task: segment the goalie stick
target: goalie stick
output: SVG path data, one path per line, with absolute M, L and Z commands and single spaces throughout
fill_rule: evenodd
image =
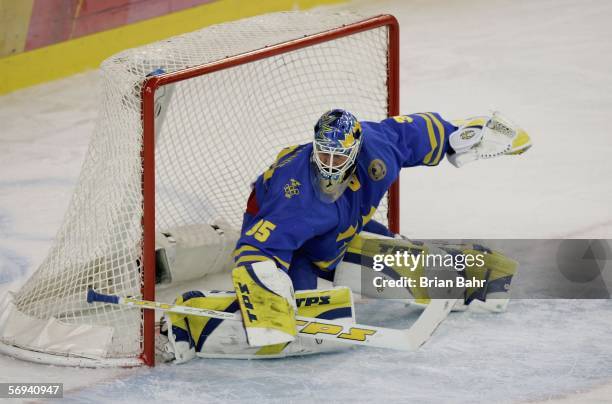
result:
M 447 316 L 457 299 L 432 299 L 416 322 L 409 329 L 393 329 L 339 321 L 296 316 L 298 334 L 304 337 L 335 341 L 355 345 L 384 348 L 406 351 L 415 351 L 428 340 L 438 326 Z M 181 314 L 214 318 L 233 321 L 242 321 L 241 313 L 234 313 L 142 300 L 126 297 L 102 294 L 89 289 L 87 296 L 88 303 L 98 302 L 128 306 L 136 308 L 157 310 Z

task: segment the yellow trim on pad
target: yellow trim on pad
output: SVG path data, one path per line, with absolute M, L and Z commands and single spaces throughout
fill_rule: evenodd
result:
M 0 59 L 0 95 L 21 88 L 65 77 L 90 69 L 97 68 L 103 60 L 120 51 L 160 40 L 172 36 L 196 30 L 210 25 L 239 19 L 265 13 L 297 9 L 306 9 L 321 5 L 341 3 L 346 0 L 268 0 L 264 1 L 242 0 L 220 0 L 191 8 L 152 19 L 143 21 L 26 52 Z

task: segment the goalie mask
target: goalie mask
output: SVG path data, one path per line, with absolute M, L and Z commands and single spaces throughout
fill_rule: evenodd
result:
M 361 145 L 362 139 L 361 125 L 351 113 L 341 109 L 334 109 L 323 114 L 314 127 L 315 137 L 313 143 L 313 153 L 311 157 L 311 178 L 315 193 L 323 202 L 332 203 L 340 197 L 348 185 L 350 179 L 356 168 L 356 161 Z

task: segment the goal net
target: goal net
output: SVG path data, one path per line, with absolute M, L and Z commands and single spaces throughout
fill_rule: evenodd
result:
M 87 366 L 127 366 L 153 362 L 153 317 L 138 310 L 103 304 L 89 305 L 85 299 L 88 287 L 103 293 L 154 299 L 155 268 L 154 255 L 155 233 L 179 226 L 220 223 L 239 230 L 250 189 L 249 184 L 272 163 L 281 147 L 310 141 L 315 120 L 326 110 L 344 107 L 362 120 L 378 120 L 397 113 L 397 23 L 390 15 L 368 18 L 352 14 L 289 12 L 265 15 L 211 27 L 119 53 L 103 62 L 100 69 L 103 91 L 98 120 L 72 201 L 47 258 L 19 291 L 8 295 L 0 307 L 0 351 L 25 359 L 56 364 Z M 378 209 L 375 219 L 396 227 L 397 214 L 385 201 Z

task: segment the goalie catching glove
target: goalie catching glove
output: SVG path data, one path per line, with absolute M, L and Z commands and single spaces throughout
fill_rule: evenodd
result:
M 499 113 L 495 112 L 491 117 L 474 117 L 454 122 L 459 128 L 449 136 L 449 144 L 455 154 L 449 154 L 448 159 L 455 167 L 460 167 L 467 163 L 480 159 L 484 159 L 496 157 L 503 155 L 512 155 L 521 154 L 531 147 L 531 140 L 527 132 L 513 124 Z
M 273 261 L 268 260 L 235 268 L 232 273 L 232 278 L 243 319 L 249 346 L 263 346 L 281 343 L 293 342 L 297 333 L 295 316 L 297 308 L 291 279 L 283 270 L 279 269 Z

